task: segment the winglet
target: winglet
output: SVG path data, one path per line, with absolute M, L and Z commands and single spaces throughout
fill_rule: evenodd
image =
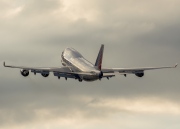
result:
M 6 67 L 5 62 L 3 64 L 4 67 Z
M 174 67 L 175 69 L 178 65 L 178 64 L 177 62 L 176 65 Z

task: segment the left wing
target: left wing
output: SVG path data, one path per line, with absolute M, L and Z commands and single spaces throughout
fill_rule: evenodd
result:
M 63 77 L 67 78 L 65 79 L 70 78 L 81 79 L 80 76 L 89 75 L 93 75 L 92 73 L 80 72 L 73 72 L 72 69 L 74 68 L 70 67 L 30 67 L 20 66 L 16 66 L 6 65 L 5 62 L 3 63 L 4 67 L 14 68 L 18 68 L 21 69 L 21 74 L 26 77 L 27 76 L 29 75 L 29 71 L 33 72 L 34 74 L 38 73 L 43 74 L 41 75 L 45 77 L 49 76 L 50 71 L 51 72 L 55 74 L 53 75 L 59 77 L 57 78 Z
M 4 67 L 15 68 L 24 69 L 25 70 L 29 70 L 33 72 L 37 72 L 38 74 L 39 71 L 54 72 L 71 72 L 69 67 L 32 67 L 18 66 L 14 66 L 6 65 L 5 62 L 3 63 Z
M 102 68 L 102 72 L 105 73 L 112 73 L 119 72 L 121 74 L 125 74 L 123 75 L 130 74 L 134 74 L 139 75 L 137 74 L 141 75 L 140 74 L 143 76 L 144 75 L 144 71 L 149 70 L 163 69 L 168 68 L 176 68 L 178 64 L 174 65 L 176 66 L 172 66 L 158 67 L 150 67 L 136 68 Z

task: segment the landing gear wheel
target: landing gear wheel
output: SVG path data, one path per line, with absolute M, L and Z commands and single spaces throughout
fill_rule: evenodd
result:
M 79 79 L 79 82 L 82 82 L 82 79 Z

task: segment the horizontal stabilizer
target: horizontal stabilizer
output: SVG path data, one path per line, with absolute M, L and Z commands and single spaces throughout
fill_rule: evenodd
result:
M 178 65 L 178 63 L 175 64 L 177 65 L 173 66 L 176 68 Z

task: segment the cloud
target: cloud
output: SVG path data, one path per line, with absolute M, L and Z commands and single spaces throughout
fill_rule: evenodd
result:
M 5 60 L 8 64 L 34 66 L 61 66 L 60 61 L 60 55 L 64 48 L 69 47 L 73 47 L 82 53 L 90 61 L 94 62 L 97 55 L 100 44 L 105 44 L 105 50 L 103 62 L 103 67 L 136 67 L 151 66 L 172 65 L 179 62 L 179 26 L 180 17 L 179 0 L 161 0 L 155 1 L 141 0 L 133 1 L 129 0 L 123 1 L 112 0 L 112 1 L 93 0 L 89 1 L 77 0 L 73 0 L 70 2 L 66 0 L 40 0 L 22 1 L 0 0 L 0 6 L 1 10 L 0 15 L 0 64 Z M 52 75 L 49 78 L 45 79 L 39 75 L 34 76 L 32 72 L 28 78 L 21 77 L 19 70 L 5 68 L 1 64 L 0 68 L 1 73 L 0 76 L 0 128 L 7 129 L 11 128 L 16 129 L 23 128 L 87 128 L 104 128 L 121 128 L 127 129 L 131 128 L 140 129 L 145 127 L 154 128 L 166 128 L 170 127 L 179 128 L 178 122 L 180 113 L 179 98 L 179 68 L 159 71 L 146 72 L 144 79 L 139 79 L 132 75 L 130 75 L 126 78 L 119 76 L 108 81 L 104 80 L 90 83 L 84 82 L 80 83 L 70 79 L 66 82 L 62 77 L 60 81 Z
M 164 115 L 171 117 L 178 117 L 180 112 L 180 105 L 167 100 L 162 99 L 158 98 L 148 98 L 126 99 L 121 98 L 117 99 L 111 99 L 105 98 L 101 99 L 95 99 L 91 97 L 83 96 L 76 96 L 76 98 L 71 98 L 66 99 L 66 103 L 61 100 L 61 98 L 57 99 L 54 99 L 62 101 L 55 106 L 53 103 L 57 103 L 55 101 L 50 104 L 54 105 L 49 107 L 49 102 L 46 98 L 46 105 L 43 101 L 39 104 L 35 102 L 34 104 L 30 103 L 25 106 L 21 107 L 18 109 L 14 108 L 1 110 L 1 122 L 2 127 L 7 128 L 12 126 L 6 125 L 8 124 L 12 125 L 13 128 L 17 126 L 22 128 L 29 127 L 34 127 L 36 124 L 36 127 L 47 127 L 45 126 L 52 127 L 56 126 L 59 127 L 71 127 L 77 124 L 79 125 L 75 128 L 83 128 L 88 126 L 92 126 L 93 124 L 97 125 L 107 122 L 107 124 L 114 124 L 113 120 L 117 119 L 119 120 L 123 118 L 126 120 L 132 120 L 132 116 L 136 117 L 140 115 L 141 116 L 153 116 L 153 114 L 158 117 Z M 116 118 L 119 114 L 121 117 Z M 136 122 L 135 126 L 139 125 Z M 114 122 L 117 124 L 118 121 Z
M 122 111 L 129 112 L 140 113 L 159 114 L 157 113 L 164 114 L 173 114 L 177 115 L 180 114 L 180 109 L 179 104 L 170 102 L 170 101 L 165 100 L 156 98 L 138 98 L 134 99 L 129 99 L 131 100 L 125 99 L 113 99 L 107 100 L 109 99 L 97 101 L 90 103 L 90 106 L 98 108 L 108 108 L 112 111 Z

